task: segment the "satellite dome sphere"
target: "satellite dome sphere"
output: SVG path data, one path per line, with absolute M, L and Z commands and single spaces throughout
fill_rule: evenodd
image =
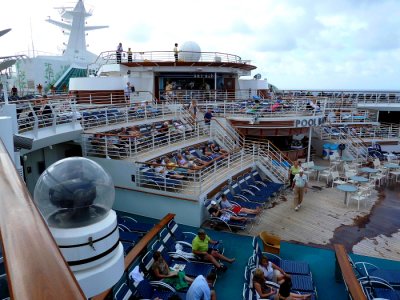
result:
M 39 178 L 35 187 L 34 194 L 34 200 L 41 213 L 50 227 L 63 228 L 73 228 L 91 225 L 103 219 L 111 209 L 115 199 L 115 194 L 114 185 L 110 176 L 100 165 L 93 161 L 82 157 L 72 157 L 58 161 L 45 170 Z
M 191 41 L 187 41 L 180 47 L 179 58 L 181 60 L 187 62 L 197 62 L 200 60 L 201 56 L 201 49 L 199 45 L 195 42 Z

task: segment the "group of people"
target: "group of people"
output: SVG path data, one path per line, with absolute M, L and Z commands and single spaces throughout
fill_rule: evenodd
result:
M 152 266 L 152 274 L 155 279 L 163 281 L 173 286 L 177 290 L 183 290 L 187 289 L 186 300 L 216 300 L 216 294 L 213 286 L 217 277 L 215 271 L 210 272 L 206 277 L 199 275 L 195 278 L 190 277 L 185 274 L 184 270 L 176 271 L 172 271 L 162 256 L 160 252 L 156 251 L 153 255 L 154 262 Z M 227 268 L 221 261 L 229 263 L 234 263 L 236 258 L 229 258 L 220 253 L 220 250 L 215 246 L 223 242 L 212 240 L 203 229 L 199 229 L 195 237 L 192 242 L 192 252 L 196 257 L 200 261 L 208 262 L 213 264 L 217 271 L 225 272 Z
M 119 64 L 121 64 L 123 52 L 123 46 L 121 42 L 117 45 L 116 54 L 116 62 Z M 178 47 L 178 43 L 175 43 L 174 46 L 173 50 L 175 62 L 178 62 L 178 54 L 179 52 Z M 132 53 L 131 48 L 128 48 L 127 55 L 127 60 L 128 62 L 132 62 Z
M 117 47 L 116 52 L 116 60 L 118 64 L 121 64 L 123 52 L 124 51 L 123 48 L 122 43 L 120 42 Z M 132 53 L 131 48 L 128 48 L 127 55 L 127 60 L 128 62 L 132 62 Z
M 259 268 L 255 269 L 253 275 L 253 285 L 258 297 L 258 298 L 274 300 L 290 300 L 307 299 L 311 299 L 311 294 L 300 294 L 292 293 L 291 290 L 292 284 L 290 275 L 286 274 L 283 270 L 271 262 L 269 261 L 267 257 L 263 257 L 260 263 Z M 279 289 L 277 290 L 267 285 L 266 281 L 272 281 L 279 284 Z
M 178 179 L 184 178 L 183 174 L 192 173 L 205 167 L 209 165 L 213 161 L 223 157 L 228 153 L 226 150 L 222 149 L 215 143 L 209 143 L 211 144 L 206 144 L 200 148 L 196 150 L 197 149 L 188 150 L 190 149 L 182 149 L 182 150 L 164 157 L 160 157 L 155 160 L 150 162 L 153 165 L 155 172 L 167 177 Z
M 216 293 L 213 286 L 216 280 L 216 272 L 213 271 L 205 277 L 203 275 L 199 275 L 195 278 L 190 277 L 185 274 L 184 270 L 176 271 L 171 270 L 160 252 L 156 251 L 153 255 L 154 262 L 152 266 L 152 274 L 155 279 L 163 281 L 172 286 L 177 290 L 187 290 L 186 296 L 186 300 L 216 300 Z M 263 256 L 260 261 L 259 267 L 253 271 L 253 286 L 259 298 L 275 300 L 287 300 L 308 299 L 312 298 L 310 294 L 298 294 L 290 292 L 292 285 L 290 276 L 285 271 L 275 264 L 270 261 L 266 256 Z M 227 266 L 222 263 L 224 262 L 231 264 L 235 262 L 235 258 L 231 258 L 227 257 L 221 253 L 216 245 L 223 242 L 211 239 L 203 229 L 199 229 L 195 237 L 192 242 L 192 251 L 198 260 L 211 263 L 215 266 L 216 271 L 226 272 Z M 280 285 L 279 289 L 272 288 L 267 285 L 265 281 L 271 281 Z M 174 299 L 180 299 L 176 294 Z
M 98 146 L 105 145 L 105 139 L 107 139 L 107 146 L 109 151 L 115 152 L 113 156 L 117 154 L 116 152 L 120 150 L 121 154 L 126 154 L 127 151 L 130 144 L 133 149 L 135 145 L 140 149 L 141 145 L 145 146 L 149 139 L 153 136 L 160 139 L 169 132 L 184 133 L 187 129 L 181 121 L 177 120 L 167 120 L 160 123 L 154 123 L 145 127 L 136 125 L 131 126 L 105 132 L 95 134 L 90 140 L 91 144 L 94 146 Z
M 225 194 L 221 194 L 221 200 L 219 204 L 213 199 L 210 203 L 211 205 L 208 211 L 211 216 L 221 219 L 225 222 L 234 221 L 244 222 L 248 221 L 247 214 L 256 215 L 260 214 L 262 210 L 261 205 L 254 209 L 242 207 L 231 203 L 230 202 Z

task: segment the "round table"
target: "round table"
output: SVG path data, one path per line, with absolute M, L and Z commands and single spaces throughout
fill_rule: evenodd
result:
M 341 161 L 346 162 L 351 162 L 354 160 L 352 158 L 348 157 L 341 157 Z
M 344 204 L 347 205 L 347 196 L 348 192 L 356 192 L 358 189 L 358 187 L 354 185 L 346 184 L 342 184 L 344 185 L 337 185 L 336 188 L 340 190 L 345 192 Z
M 373 173 L 378 173 L 379 171 L 379 170 L 367 167 L 364 167 L 359 170 L 364 173 L 368 173 L 368 177 L 370 177 L 370 174 Z
M 350 179 L 354 181 L 362 183 L 370 181 L 367 179 L 369 178 L 367 178 L 360 176 L 351 176 Z
M 384 164 L 384 167 L 390 169 L 396 169 L 400 168 L 400 165 L 395 163 L 388 163 Z
M 315 166 L 313 166 L 309 169 L 312 169 L 316 171 L 316 177 L 318 181 L 319 178 L 319 172 L 330 168 L 326 166 L 313 165 Z

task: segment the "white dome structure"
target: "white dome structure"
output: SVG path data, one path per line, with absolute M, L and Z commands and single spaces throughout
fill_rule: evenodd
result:
M 43 172 L 36 185 L 34 193 L 34 200 L 47 223 L 52 234 L 60 250 L 80 285 L 87 298 L 91 298 L 116 284 L 124 272 L 124 254 L 123 247 L 119 240 L 119 235 L 116 212 L 112 208 L 115 196 L 114 185 L 110 176 L 99 164 L 86 158 L 78 157 L 71 157 L 56 162 Z
M 179 59 L 186 62 L 197 62 L 200 60 L 201 56 L 201 49 L 199 45 L 195 42 L 191 41 L 186 41 L 188 42 L 183 43 L 179 50 L 180 50 L 179 55 Z

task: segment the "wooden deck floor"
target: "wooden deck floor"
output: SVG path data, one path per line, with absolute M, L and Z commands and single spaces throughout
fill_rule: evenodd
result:
M 362 230 L 365 225 L 361 220 L 368 220 L 371 210 L 378 201 L 378 193 L 375 189 L 364 207 L 364 203 L 360 203 L 360 211 L 357 210 L 357 201 L 351 201 L 348 207 L 344 203 L 344 193 L 335 188 L 327 187 L 321 182 L 310 181 L 310 186 L 319 186 L 323 188 L 320 191 L 316 189 L 310 189 L 306 195 L 301 208 L 296 212 L 293 208 L 293 194 L 289 189 L 280 197 L 272 201 L 272 207 L 263 211 L 260 219 L 260 223 L 254 226 L 249 233 L 252 235 L 257 235 L 262 231 L 267 231 L 281 237 L 282 240 L 298 242 L 304 244 L 331 248 L 333 240 L 337 238 L 341 234 L 340 230 L 347 225 L 355 227 L 354 229 L 355 233 L 346 237 L 350 250 L 357 254 L 372 256 L 394 260 L 400 260 L 400 231 L 397 227 L 397 232 L 393 234 L 385 232 L 374 237 L 362 237 L 363 231 Z M 384 217 L 381 222 L 385 222 Z

